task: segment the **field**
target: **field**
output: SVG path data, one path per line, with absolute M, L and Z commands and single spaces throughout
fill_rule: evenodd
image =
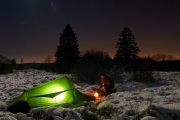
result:
M 81 120 L 85 119 L 88 120 L 93 119 L 126 120 L 134 120 L 138 119 L 147 120 L 180 120 L 180 72 L 154 72 L 154 76 L 156 79 L 156 83 L 142 83 L 133 81 L 129 81 L 125 80 L 120 83 L 115 83 L 116 89 L 117 87 L 117 92 L 110 95 L 102 98 L 98 101 L 94 101 L 86 102 L 81 106 L 74 108 L 69 104 L 61 105 L 58 107 L 47 107 L 31 109 L 31 111 L 27 114 L 19 113 L 15 114 L 5 111 L 5 110 L 9 105 L 12 100 L 19 95 L 25 90 L 32 87 L 48 81 L 63 75 L 44 71 L 29 69 L 31 70 L 15 71 L 12 74 L 0 75 L 0 120 L 23 120 L 25 119 L 30 120 L 37 119 L 68 120 L 74 119 L 77 120 Z M 99 85 L 89 85 L 86 83 L 82 83 L 78 84 L 74 83 L 76 88 L 82 92 Z M 66 75 L 73 81 L 75 81 L 71 75 Z

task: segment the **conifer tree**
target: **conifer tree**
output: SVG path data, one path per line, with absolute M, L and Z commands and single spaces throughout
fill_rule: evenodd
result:
M 131 31 L 128 27 L 124 27 L 123 31 L 121 32 L 119 36 L 120 36 L 119 41 L 117 43 L 115 48 L 117 48 L 117 51 L 115 55 L 115 59 L 120 60 L 134 60 L 138 58 L 139 57 L 138 54 L 140 51 L 135 40 L 134 36 L 133 36 Z
M 55 55 L 55 63 L 59 65 L 60 68 L 61 66 L 61 72 L 70 72 L 70 71 L 74 66 L 79 59 L 80 59 L 80 55 L 78 41 L 76 35 L 69 24 L 68 23 L 65 27 L 63 32 L 60 37 L 59 41 L 59 45 L 57 47 L 57 52 L 56 50 L 54 57 Z

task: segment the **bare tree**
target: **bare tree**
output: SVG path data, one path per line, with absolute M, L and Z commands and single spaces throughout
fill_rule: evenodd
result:
M 163 61 L 177 60 L 177 58 L 171 55 L 161 54 L 157 53 L 157 54 L 152 56 L 151 58 L 156 61 L 158 62 Z
M 23 58 L 21 58 L 21 60 L 20 64 L 23 64 Z
M 49 55 L 46 57 L 45 58 L 42 62 L 43 63 L 53 63 L 54 62 L 53 57 L 54 56 Z

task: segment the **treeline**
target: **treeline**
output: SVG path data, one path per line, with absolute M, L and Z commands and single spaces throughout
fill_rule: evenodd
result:
M 75 74 L 78 78 L 79 82 L 86 82 L 92 84 L 98 82 L 98 76 L 99 72 L 104 72 L 111 76 L 115 81 L 120 81 L 124 79 L 123 77 L 123 73 L 126 72 L 132 72 L 134 77 L 130 79 L 143 82 L 153 82 L 154 80 L 152 76 L 153 71 L 167 71 L 165 72 L 172 71 L 180 71 L 180 60 L 157 61 L 156 61 L 149 57 L 140 58 L 135 60 L 118 62 L 118 63 L 113 59 L 109 57 L 108 53 L 95 49 L 90 49 L 92 50 L 88 50 L 81 55 L 81 58 L 77 63 L 68 73 Z M 57 64 L 53 62 L 54 63 L 30 63 L 18 64 L 16 65 L 16 69 L 37 69 L 49 71 L 53 72 L 57 72 Z M 67 73 L 65 72 L 58 72 L 61 73 Z
M 173 60 L 169 61 L 165 61 L 157 62 L 154 63 L 155 65 L 154 64 L 155 68 L 154 70 L 159 71 L 180 71 L 180 60 Z
M 86 82 L 90 84 L 93 84 L 99 82 L 98 80 L 98 76 L 99 72 L 103 72 L 106 73 L 111 76 L 114 81 L 118 81 L 118 82 L 124 79 L 124 72 L 130 72 L 134 75 L 129 79 L 132 80 L 144 82 L 154 82 L 154 80 L 152 76 L 153 71 L 180 71 L 180 60 L 172 60 L 160 61 L 156 61 L 149 57 L 139 58 L 135 60 L 118 62 L 111 58 L 108 54 L 109 53 L 96 49 L 91 49 L 81 54 L 80 59 L 76 64 L 69 72 L 61 71 L 66 69 L 62 68 L 60 72 L 56 70 L 60 69 L 55 62 L 51 62 L 45 61 L 48 63 L 23 63 L 14 65 L 12 61 L 6 59 L 6 62 L 1 60 L 0 69 L 1 69 L 0 73 L 3 74 L 12 73 L 14 68 L 15 69 L 19 70 L 30 69 L 36 69 L 49 71 L 53 72 L 64 73 L 68 73 L 72 74 L 76 76 L 78 81 L 76 82 Z M 66 67 L 65 65 L 63 66 L 59 66 L 61 67 Z M 67 63 L 67 67 L 69 67 L 68 65 Z
M 135 61 L 131 61 L 127 66 L 131 66 L 131 68 L 128 68 L 124 66 L 124 71 L 136 70 L 137 71 L 147 70 L 160 71 L 180 71 L 180 60 L 174 60 L 162 61 L 158 62 L 151 59 L 144 58 L 140 58 L 140 59 Z M 21 64 L 16 64 L 16 67 L 15 65 L 14 69 L 18 70 L 31 69 L 36 69 L 50 71 L 54 71 L 56 68 L 55 63 L 25 63 Z M 1 73 L 3 73 L 2 70 L 3 69 L 5 68 L 8 69 L 8 66 L 11 70 L 10 71 L 14 70 L 11 64 L 3 64 L 3 66 L 0 66 L 1 68 Z M 113 60 L 107 60 L 112 62 L 108 63 L 107 62 L 107 61 L 104 63 L 108 64 L 112 63 Z M 88 61 L 90 61 L 89 64 L 92 62 L 96 63 L 93 61 L 88 60 L 87 62 L 88 65 Z M 94 60 L 97 61 L 99 60 Z M 79 64 L 81 63 L 80 61 Z M 102 64 L 97 64 L 100 65 Z M 114 66 L 116 66 L 115 64 Z M 101 67 L 103 67 L 102 65 Z

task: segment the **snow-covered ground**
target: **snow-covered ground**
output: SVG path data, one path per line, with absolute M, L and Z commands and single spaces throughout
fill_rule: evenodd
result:
M 50 107 L 36 108 L 32 109 L 29 113 L 25 114 L 21 113 L 13 114 L 9 112 L 4 111 L 8 106 L 10 101 L 14 98 L 20 95 L 24 90 L 53 79 L 63 75 L 54 73 L 37 70 L 25 70 L 23 71 L 15 71 L 14 73 L 5 75 L 0 75 L 0 120 L 31 120 L 35 119 L 60 120 L 82 120 L 84 119 L 89 120 L 94 119 L 111 120 L 134 120 L 138 119 L 147 120 L 180 120 L 180 72 L 155 72 L 156 83 L 152 84 L 148 84 L 131 81 L 124 81 L 121 83 L 116 83 L 117 92 L 112 94 L 97 101 L 85 102 L 79 107 L 74 108 L 72 105 L 68 104 L 61 105 L 57 107 Z M 89 85 L 85 83 L 75 84 L 75 85 L 80 91 L 84 91 L 87 89 L 98 85 Z M 74 79 L 69 75 L 70 79 Z

